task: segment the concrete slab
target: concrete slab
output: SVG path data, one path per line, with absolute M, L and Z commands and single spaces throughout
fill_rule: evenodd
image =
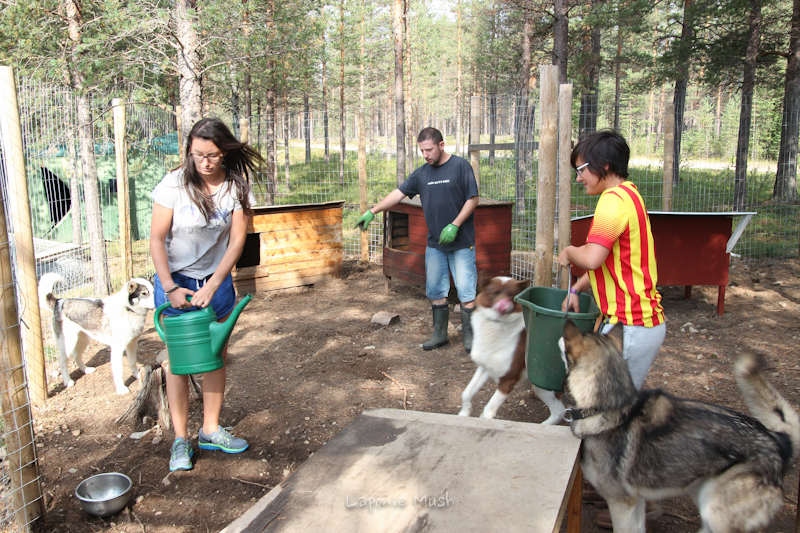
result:
M 579 441 L 565 426 L 550 426 L 389 409 L 376 409 L 365 412 L 309 459 L 280 486 L 272 490 L 244 515 L 224 529 L 223 533 L 298 531 L 309 532 L 349 531 L 365 533 L 419 531 L 453 532 L 478 531 L 525 531 L 553 533 L 559 530 L 572 491 L 572 507 L 577 500 L 577 525 L 570 512 L 569 530 L 579 531 L 580 504 Z

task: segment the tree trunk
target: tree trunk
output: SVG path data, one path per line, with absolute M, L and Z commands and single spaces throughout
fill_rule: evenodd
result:
M 598 97 L 601 56 L 601 37 L 599 24 L 594 24 L 591 28 L 590 55 L 587 67 L 587 84 L 584 92 L 581 98 L 581 108 L 578 127 L 578 136 L 580 140 L 586 135 L 597 130 Z M 591 5 L 591 10 L 594 14 L 600 7 L 602 0 L 592 0 Z
M 306 91 L 303 96 L 304 113 L 303 122 L 303 135 L 305 142 L 305 164 L 311 164 L 311 142 L 310 119 L 310 112 L 309 97 Z
M 229 77 L 231 97 L 232 127 L 232 132 L 236 138 L 241 138 L 240 119 L 240 98 L 239 87 L 237 79 L 237 74 L 236 63 L 232 61 L 229 61 Z
M 777 201 L 790 202 L 796 202 L 798 198 L 797 187 L 798 134 L 800 130 L 800 0 L 794 0 L 789 39 L 789 49 L 784 90 L 783 111 L 783 117 L 777 170 L 773 193 L 773 199 Z
M 761 0 L 750 0 L 750 12 L 748 28 L 748 38 L 744 69 L 739 127 L 737 146 L 734 191 L 734 207 L 736 211 L 744 211 L 746 202 L 747 194 L 746 186 L 748 153 L 751 129 L 753 98 L 757 58 L 760 42 L 760 31 L 762 18 L 761 9 Z
M 415 147 L 414 138 L 416 126 L 414 112 L 413 114 L 414 106 L 411 60 L 411 38 L 409 24 L 410 0 L 404 0 L 403 5 L 403 18 L 405 42 L 405 54 L 404 58 L 405 62 L 405 101 L 404 105 L 406 113 L 406 132 L 407 138 L 406 167 L 410 173 L 414 167 L 414 159 Z
M 187 139 L 193 126 L 202 116 L 202 87 L 201 66 L 199 48 L 199 40 L 195 26 L 197 15 L 195 0 L 176 0 L 174 12 L 178 53 L 177 63 L 179 76 L 179 94 L 181 106 L 182 132 L 182 139 Z
M 516 211 L 518 216 L 525 214 L 525 190 L 528 161 L 532 161 L 532 151 L 525 148 L 525 144 L 528 140 L 528 105 L 530 89 L 531 51 L 532 12 L 529 5 L 523 2 L 524 18 L 521 47 L 522 53 L 518 82 L 519 88 L 516 97 L 514 123 L 515 142 L 518 146 L 517 151 L 515 174 L 515 191 Z
M 558 66 L 559 76 L 559 83 L 567 83 L 568 43 L 568 21 L 566 4 L 566 0 L 554 0 L 554 11 L 555 19 L 553 31 L 553 64 Z
M 462 117 L 462 59 L 461 52 L 462 38 L 461 15 L 461 0 L 457 0 L 457 15 L 457 78 L 456 111 L 455 138 L 456 136 L 455 153 L 460 155 L 461 143 Z
M 694 26 L 694 18 L 692 10 L 692 0 L 684 0 L 684 10 L 681 37 L 678 45 L 682 51 L 678 56 L 683 58 L 680 62 L 678 76 L 675 83 L 674 100 L 674 130 L 673 153 L 673 189 L 677 189 L 680 179 L 680 151 L 684 124 L 683 119 L 688 81 L 690 51 L 693 46 Z
M 284 93 L 283 103 L 284 111 L 284 146 L 285 158 L 284 162 L 285 172 L 285 185 L 288 192 L 290 189 L 290 158 L 289 147 L 290 125 L 290 120 L 288 102 L 288 95 Z
M 618 132 L 620 131 L 620 116 L 621 94 L 621 66 L 622 44 L 622 32 L 621 27 L 618 23 L 617 32 L 617 49 L 615 59 L 615 82 L 614 115 L 614 125 L 613 129 Z
M 324 136 L 324 161 L 326 165 L 330 163 L 329 127 L 328 104 L 327 70 L 327 62 L 325 57 L 325 53 L 323 50 L 322 67 L 322 101 L 323 124 Z
M 94 294 L 107 296 L 112 290 L 108 267 L 107 253 L 105 245 L 99 187 L 94 149 L 93 123 L 89 97 L 85 92 L 85 78 L 80 65 L 81 56 L 80 47 L 82 43 L 82 15 L 80 3 L 75 0 L 65 0 L 65 10 L 68 21 L 72 85 L 77 97 L 76 102 L 81 170 L 83 181 L 87 229 L 89 236 Z
M 394 0 L 393 7 L 393 20 L 395 60 L 394 92 L 395 112 L 396 158 L 396 179 L 398 187 L 404 182 L 406 173 L 405 122 L 403 79 L 403 0 Z

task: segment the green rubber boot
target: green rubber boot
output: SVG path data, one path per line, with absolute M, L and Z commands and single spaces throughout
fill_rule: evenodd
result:
M 473 341 L 473 330 L 471 324 L 471 315 L 475 308 L 465 308 L 462 304 L 461 309 L 462 333 L 463 342 L 467 353 L 471 353 Z
M 432 337 L 422 345 L 424 350 L 432 350 L 448 343 L 449 341 L 447 330 L 448 329 L 449 315 L 449 304 L 444 304 L 442 305 L 432 305 L 433 320 L 434 326 L 434 332 Z

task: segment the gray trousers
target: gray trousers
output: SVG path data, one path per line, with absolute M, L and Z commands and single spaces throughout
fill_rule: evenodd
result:
M 637 390 L 641 389 L 651 365 L 658 353 L 666 335 L 666 322 L 654 327 L 623 325 L 623 358 L 625 359 L 634 384 Z M 604 324 L 601 328 L 601 333 L 606 334 L 613 328 L 614 324 Z

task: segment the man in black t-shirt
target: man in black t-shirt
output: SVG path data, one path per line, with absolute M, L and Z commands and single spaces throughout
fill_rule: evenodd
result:
M 474 309 L 477 284 L 477 271 L 475 259 L 475 233 L 473 219 L 473 212 L 479 201 L 478 189 L 472 168 L 465 159 L 445 152 L 445 145 L 441 132 L 434 128 L 424 128 L 418 136 L 417 141 L 426 163 L 414 171 L 405 182 L 360 217 L 356 225 L 365 231 L 376 213 L 389 209 L 406 197 L 412 198 L 419 194 L 428 230 L 425 258 L 426 276 L 426 295 L 431 300 L 435 334 L 422 347 L 427 350 L 434 349 L 449 342 L 447 330 L 449 315 L 447 300 L 450 286 L 450 273 L 453 277 L 461 306 L 462 329 L 465 348 L 469 352 L 472 346 L 472 329 L 470 323 L 470 315 Z

